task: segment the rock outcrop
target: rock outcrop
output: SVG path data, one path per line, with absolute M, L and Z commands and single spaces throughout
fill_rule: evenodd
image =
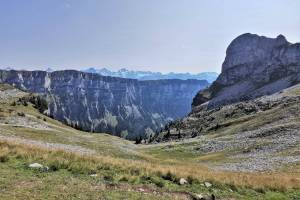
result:
M 226 58 L 222 67 L 222 72 L 218 78 L 209 88 L 199 92 L 194 99 L 192 112 L 186 117 L 180 120 L 169 123 L 150 142 L 178 141 L 195 155 L 208 155 L 203 161 L 206 165 L 211 166 L 218 170 L 243 171 L 248 172 L 277 170 L 283 167 L 300 162 L 299 146 L 300 138 L 300 50 L 300 44 L 291 44 L 282 36 L 272 39 L 250 34 L 244 34 L 233 41 L 228 48 Z M 211 156 L 217 156 L 217 161 L 211 162 Z M 222 164 L 217 164 L 220 160 L 224 159 Z
M 37 93 L 44 94 L 49 103 L 48 114 L 56 119 L 78 128 L 88 131 L 109 133 L 130 139 L 151 134 L 158 128 L 163 126 L 167 121 L 185 116 L 191 109 L 190 103 L 197 92 L 201 89 L 208 86 L 208 81 L 192 80 L 168 80 L 140 81 L 133 79 L 127 79 L 103 76 L 96 74 L 87 73 L 71 70 L 50 72 L 42 71 L 8 71 L 2 70 L 0 73 L 0 82 L 11 84 L 21 89 Z
M 273 39 L 248 33 L 240 36 L 233 40 L 227 49 L 225 61 L 223 63 L 221 73 L 215 82 L 206 90 L 199 92 L 193 100 L 193 106 L 198 106 L 204 103 L 210 108 L 214 108 L 220 106 L 245 100 L 248 100 L 265 95 L 269 95 L 300 82 L 300 43 L 290 44 L 284 36 L 280 35 Z
M 204 106 L 198 106 L 193 108 L 193 112 L 183 119 L 169 124 L 165 128 L 153 141 L 157 142 L 166 141 L 180 141 L 185 138 L 184 144 L 194 153 L 202 155 L 217 155 L 226 153 L 226 163 L 216 165 L 216 169 L 235 171 L 262 171 L 278 169 L 288 164 L 300 162 L 300 155 L 298 151 L 300 139 L 300 84 L 298 84 L 273 94 L 260 97 L 252 100 L 235 103 L 214 108 L 208 108 Z M 191 143 L 196 143 L 193 147 Z M 187 145 L 189 140 L 190 145 Z

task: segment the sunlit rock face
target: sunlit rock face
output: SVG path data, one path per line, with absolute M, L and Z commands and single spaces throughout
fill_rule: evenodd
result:
M 225 61 L 223 63 L 222 68 L 222 72 L 217 79 L 207 90 L 202 91 L 197 94 L 193 101 L 193 106 L 197 106 L 206 103 L 205 106 L 212 108 L 231 103 L 251 99 L 257 97 L 274 93 L 295 84 L 300 82 L 300 43 L 290 44 L 284 36 L 280 35 L 276 38 L 269 38 L 248 33 L 240 36 L 233 40 L 227 49 Z
M 103 76 L 97 74 L 87 73 L 71 70 L 50 72 L 40 71 L 0 71 L 0 82 L 12 84 L 22 89 L 43 94 L 47 97 L 49 104 L 48 114 L 56 119 L 78 128 L 88 131 L 99 132 L 103 132 L 133 139 L 141 135 L 150 134 L 170 120 L 179 118 L 184 116 L 190 112 L 192 99 L 199 90 L 208 86 L 208 82 L 199 80 L 164 80 L 140 81 L 133 79 L 126 79 L 113 77 Z

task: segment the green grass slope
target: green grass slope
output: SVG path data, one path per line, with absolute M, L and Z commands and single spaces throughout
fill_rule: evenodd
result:
M 20 98 L 30 95 L 6 85 L 1 85 L 0 90 L 0 199 L 147 199 L 193 199 L 197 193 L 209 196 L 213 194 L 219 199 L 227 200 L 276 199 L 300 199 L 300 181 L 299 172 L 292 171 L 287 166 L 286 170 L 271 172 L 235 172 L 210 169 L 210 162 L 223 162 L 226 158 L 226 152 L 206 154 L 195 152 L 191 146 L 201 143 L 201 139 L 192 140 L 176 143 L 171 142 L 153 145 L 136 145 L 131 142 L 110 135 L 81 132 L 52 119 L 38 112 L 31 103 L 26 104 L 18 102 Z M 33 163 L 40 163 L 48 169 L 32 169 L 28 166 Z M 186 179 L 188 183 L 181 185 L 180 178 Z M 211 187 L 205 186 L 205 182 L 212 183 Z

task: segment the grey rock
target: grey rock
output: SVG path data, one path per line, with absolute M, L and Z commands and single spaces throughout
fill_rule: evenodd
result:
M 300 162 L 300 156 L 298 152 L 300 137 L 299 115 L 300 111 L 300 43 L 291 44 L 281 35 L 273 39 L 251 34 L 244 34 L 235 39 L 227 49 L 225 60 L 222 67 L 222 72 L 218 78 L 210 87 L 199 92 L 194 99 L 192 112 L 186 117 L 170 124 L 156 138 L 156 142 L 175 140 L 180 129 L 182 143 L 188 139 L 197 143 L 186 148 L 193 152 L 200 155 L 218 152 L 222 153 L 226 152 L 226 159 L 219 163 L 210 162 L 210 166 L 218 170 L 240 171 L 249 172 L 282 170 L 282 168 Z M 212 138 L 210 134 L 215 134 Z
M 49 171 L 49 167 L 48 166 L 44 166 L 38 163 L 33 163 L 29 165 L 29 168 L 33 169 L 37 169 L 42 171 L 45 172 Z
M 225 61 L 223 63 L 222 68 L 222 72 L 217 79 L 207 90 L 199 92 L 193 100 L 193 106 L 198 106 L 206 102 L 205 107 L 214 108 L 224 105 L 236 102 L 253 99 L 262 96 L 272 94 L 300 82 L 300 43 L 291 44 L 286 40 L 284 36 L 280 35 L 276 38 L 269 38 L 248 33 L 240 36 L 233 40 L 227 49 Z
M 29 165 L 29 168 L 39 169 L 43 169 L 44 167 L 44 166 L 38 163 L 33 163 Z
M 97 177 L 99 175 L 97 174 L 92 174 L 89 176 L 93 177 Z
M 188 181 L 183 178 L 180 178 L 179 183 L 181 185 L 189 184 L 188 183 Z
M 219 109 L 198 109 L 194 108 L 192 113 L 187 117 L 175 123 L 170 127 L 171 133 L 177 128 L 181 129 L 182 137 L 191 139 L 197 141 L 198 144 L 189 147 L 191 151 L 200 155 L 221 152 L 236 152 L 226 157 L 232 160 L 223 162 L 225 163 L 215 164 L 211 163 L 211 167 L 220 170 L 238 171 L 251 172 L 277 170 L 284 166 L 294 164 L 300 162 L 300 155 L 297 153 L 300 139 L 299 110 L 300 112 L 300 96 L 296 91 L 300 91 L 300 84 L 299 84 L 274 94 L 258 98 L 245 102 L 241 102 L 223 106 Z M 243 122 L 243 120 L 232 124 L 232 121 L 245 118 L 254 119 L 262 119 L 261 122 L 254 120 L 253 127 L 249 126 L 249 121 Z M 211 138 L 208 133 L 213 133 L 219 129 L 224 130 L 220 132 L 225 132 L 229 129 L 228 134 L 222 134 L 216 137 Z M 197 138 L 193 138 L 192 135 L 194 129 L 200 129 L 200 134 Z M 272 118 L 264 122 L 264 118 L 268 116 Z
M 204 182 L 205 187 L 209 188 L 212 187 L 212 184 L 208 182 Z

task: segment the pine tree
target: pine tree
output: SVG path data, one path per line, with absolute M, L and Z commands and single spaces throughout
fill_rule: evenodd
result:
M 180 129 L 178 132 L 178 139 L 181 139 L 182 136 L 181 135 Z

